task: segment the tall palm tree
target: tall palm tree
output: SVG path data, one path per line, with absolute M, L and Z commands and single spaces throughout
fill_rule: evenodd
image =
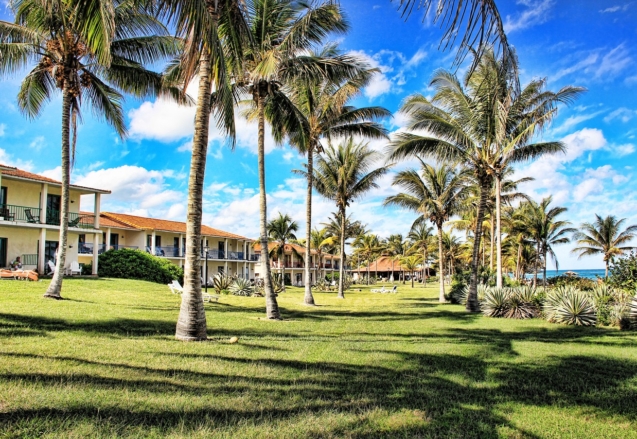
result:
M 399 257 L 403 257 L 406 252 L 406 246 L 407 242 L 403 238 L 402 234 L 393 234 L 384 242 L 383 249 L 383 254 L 389 256 L 392 261 L 392 271 L 391 276 L 392 282 L 394 279 L 394 263 Z
M 184 277 L 184 288 L 176 330 L 176 338 L 180 340 L 206 340 L 206 319 L 201 290 L 201 231 L 203 200 L 203 188 L 207 158 L 210 117 L 214 114 L 217 127 L 226 133 L 230 146 L 234 146 L 235 133 L 234 116 L 235 97 L 231 79 L 241 73 L 244 50 L 249 41 L 249 35 L 244 4 L 243 0 L 158 0 L 160 13 L 185 41 L 179 62 L 170 64 L 166 72 L 167 76 L 182 83 L 183 90 L 198 75 L 198 88 L 188 188 Z
M 585 222 L 581 225 L 579 230 L 574 233 L 573 238 L 577 240 L 578 247 L 574 248 L 571 252 L 579 253 L 579 258 L 585 256 L 602 255 L 605 266 L 605 277 L 608 278 L 609 265 L 613 257 L 617 256 L 635 249 L 635 246 L 626 245 L 637 235 L 637 225 L 631 225 L 620 231 L 626 219 L 624 218 L 619 220 L 614 216 L 610 215 L 604 218 L 596 214 L 596 220 L 592 223 Z
M 413 251 L 417 251 L 422 254 L 423 268 L 423 282 L 425 286 L 427 285 L 428 271 L 429 249 L 431 247 L 434 237 L 432 233 L 434 227 L 428 226 L 427 222 L 422 220 L 420 221 L 416 220 L 412 225 L 408 237 L 412 242 L 412 247 Z
M 266 115 L 272 126 L 274 139 L 280 143 L 289 132 L 304 132 L 297 126 L 302 125 L 302 117 L 284 88 L 302 80 L 314 82 L 335 77 L 343 77 L 353 73 L 351 58 L 337 56 L 326 58 L 314 56 L 311 52 L 313 46 L 320 44 L 327 35 L 347 31 L 347 23 L 343 16 L 339 5 L 331 1 L 324 1 L 318 4 L 285 0 L 252 0 L 247 7 L 251 44 L 244 56 L 244 72 L 236 81 L 252 98 L 255 117 L 258 123 L 258 167 L 260 203 L 260 238 L 263 247 L 267 246 L 267 217 L 265 171 L 265 127 Z M 270 279 L 270 268 L 267 253 L 263 253 L 261 261 L 265 278 L 266 310 L 269 319 L 280 319 L 280 314 Z
M 103 1 L 98 7 L 92 2 L 69 0 L 46 2 L 35 0 L 15 0 L 7 3 L 16 17 L 14 23 L 0 21 L 0 77 L 31 69 L 23 81 L 18 96 L 18 107 L 30 118 L 36 118 L 41 114 L 43 106 L 59 90 L 62 95 L 62 117 L 61 166 L 62 176 L 59 249 L 54 276 L 44 296 L 60 300 L 67 246 L 70 172 L 74 160 L 77 132 L 77 121 L 81 119 L 82 104 L 88 104 L 96 116 L 111 125 L 121 137 L 125 137 L 126 131 L 122 106 L 124 93 L 131 93 L 138 97 L 163 95 L 181 96 L 177 89 L 166 87 L 162 76 L 144 68 L 144 64 L 149 64 L 177 54 L 181 48 L 178 41 L 168 35 L 167 28 L 153 17 L 153 12 L 149 5 L 140 5 L 131 0 Z
M 492 50 L 487 50 L 483 57 L 478 59 L 477 66 L 466 74 L 462 83 L 451 72 L 441 71 L 436 73 L 430 84 L 436 91 L 431 101 L 422 95 L 416 94 L 407 98 L 400 110 L 409 116 L 408 130 L 413 131 L 398 134 L 392 143 L 393 149 L 390 159 L 397 159 L 409 156 L 427 156 L 458 163 L 472 170 L 479 189 L 471 267 L 471 276 L 467 304 L 467 311 L 478 312 L 477 289 L 480 249 L 487 202 L 496 174 L 500 172 L 500 162 L 505 159 L 504 150 L 507 164 L 532 159 L 545 154 L 563 151 L 563 145 L 559 142 L 548 142 L 529 145 L 519 140 L 528 140 L 524 135 L 531 129 L 528 122 L 517 124 L 509 132 L 506 124 L 508 116 L 500 113 L 501 105 L 498 101 L 500 90 L 491 86 L 492 66 L 490 61 L 494 56 Z M 508 57 L 504 65 L 515 64 L 514 57 Z M 517 70 L 507 67 L 508 78 Z M 566 94 L 572 96 L 580 91 L 574 90 Z M 417 130 L 424 130 L 427 134 L 413 133 Z M 523 113 L 525 109 L 516 107 L 518 112 Z M 512 83 L 517 81 L 517 76 L 513 75 Z M 504 149 L 500 148 L 501 143 L 508 146 Z
M 358 136 L 370 139 L 378 139 L 387 138 L 387 130 L 375 120 L 392 116 L 389 111 L 381 107 L 355 108 L 347 103 L 360 95 L 361 91 L 368 83 L 377 69 L 369 69 L 361 62 L 352 57 L 351 62 L 351 69 L 356 76 L 339 81 L 332 78 L 318 82 L 310 82 L 306 80 L 297 81 L 291 88 L 291 100 L 299 111 L 300 124 L 287 128 L 292 130 L 288 134 L 291 144 L 302 152 L 307 154 L 306 172 L 301 173 L 307 178 L 306 213 L 306 258 L 310 257 L 310 241 L 312 214 L 313 166 L 314 154 L 323 152 L 325 142 L 331 142 L 334 137 Z M 305 305 L 314 305 L 310 279 L 310 269 L 306 266 L 305 275 Z M 329 46 L 316 56 L 325 58 L 338 56 L 335 46 Z M 342 62 L 349 62 L 346 58 Z
M 270 221 L 267 225 L 267 230 L 269 238 L 276 244 L 269 253 L 267 247 L 263 248 L 261 254 L 268 253 L 271 257 L 276 256 L 280 263 L 282 277 L 283 279 L 283 291 L 285 291 L 285 250 L 286 246 L 289 242 L 297 239 L 295 234 L 298 230 L 298 224 L 287 214 L 283 215 L 280 211 L 278 217 Z M 300 259 L 302 259 L 302 257 L 293 246 L 291 248 L 293 254 Z M 309 260 L 306 260 L 305 265 L 309 265 Z
M 339 287 L 338 298 L 344 298 L 344 268 L 346 260 L 345 249 L 346 225 L 346 209 L 354 201 L 360 198 L 371 189 L 378 187 L 377 180 L 388 172 L 391 165 L 382 166 L 374 169 L 374 164 L 380 160 L 380 154 L 374 151 L 365 143 L 357 143 L 351 138 L 337 147 L 330 145 L 325 151 L 324 156 L 320 157 L 314 172 L 315 188 L 325 198 L 335 201 L 341 222 L 340 249 L 341 260 L 339 276 Z
M 540 203 L 533 201 L 525 202 L 522 208 L 529 235 L 535 242 L 537 255 L 540 255 L 543 259 L 543 282 L 546 287 L 547 256 L 551 256 L 555 264 L 556 270 L 559 270 L 559 264 L 552 246 L 571 242 L 567 235 L 577 231 L 569 226 L 571 222 L 556 218 L 568 210 L 566 207 L 550 207 L 552 196 L 542 199 Z M 537 286 L 538 258 L 536 258 L 536 263 L 534 279 L 534 286 Z
M 417 271 L 418 267 L 422 262 L 421 255 L 412 255 L 410 256 L 405 256 L 400 259 L 400 264 L 403 270 L 406 270 L 410 272 L 411 284 L 411 288 L 414 288 L 414 282 L 415 272 Z
M 419 159 L 421 163 L 420 175 L 416 170 L 401 171 L 395 176 L 392 185 L 400 187 L 406 191 L 387 198 L 383 204 L 398 206 L 421 214 L 417 221 L 429 220 L 437 226 L 439 253 L 442 254 L 443 224 L 452 216 L 458 212 L 469 192 L 467 184 L 469 173 L 465 170 L 456 170 L 452 167 L 444 164 L 437 167 L 432 166 Z M 444 258 L 440 257 L 439 302 L 445 302 L 444 271 Z
M 323 266 L 323 254 L 333 247 L 336 241 L 334 236 L 330 236 L 330 232 L 326 227 L 321 229 L 314 229 L 311 231 L 310 242 L 310 248 L 315 251 L 318 261 L 315 272 L 315 278 L 318 279 L 322 267 L 323 269 L 323 279 L 325 276 L 325 270 Z M 310 261 L 311 255 L 309 259 L 306 254 L 306 260 Z M 311 281 L 306 278 L 306 282 Z
M 354 241 L 352 245 L 354 248 L 354 252 L 367 260 L 367 285 L 370 285 L 370 267 L 373 261 L 376 260 L 380 253 L 384 248 L 378 235 L 369 233 L 370 234 L 359 235 Z

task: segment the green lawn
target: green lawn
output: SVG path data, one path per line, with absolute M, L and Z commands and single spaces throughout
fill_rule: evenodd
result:
M 637 438 L 637 335 L 611 329 L 577 328 L 549 324 L 541 320 L 525 321 L 490 319 L 465 313 L 461 306 L 436 304 L 436 288 L 400 286 L 397 295 L 370 294 L 367 290 L 348 292 L 346 300 L 337 300 L 334 293 L 316 293 L 318 308 L 303 307 L 301 289 L 290 289 L 278 298 L 286 321 L 264 321 L 264 299 L 222 296 L 220 303 L 206 304 L 210 342 L 184 343 L 172 339 L 180 301 L 163 285 L 112 279 L 91 280 L 65 279 L 64 302 L 41 299 L 47 283 L 0 281 L 0 438 L 11 437 L 172 437 L 300 437 L 577 438 Z M 241 339 L 234 345 L 226 341 L 235 335 Z

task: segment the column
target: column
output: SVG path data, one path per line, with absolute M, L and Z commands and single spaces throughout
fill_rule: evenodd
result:
M 37 267 L 39 275 L 43 275 L 45 271 L 45 249 L 46 233 L 46 229 L 42 228 L 40 231 L 40 234 L 38 246 L 38 263 Z
M 48 184 L 44 183 L 41 185 L 40 208 L 40 224 L 46 224 L 46 214 L 47 200 L 48 188 Z
M 184 252 L 183 243 L 183 234 L 180 234 L 179 237 L 179 255 L 180 257 L 184 257 L 185 256 Z M 181 267 L 181 263 L 180 261 L 180 265 Z
M 104 244 L 104 251 L 108 251 L 110 249 L 111 235 L 111 228 L 107 228 L 105 241 Z
M 101 194 L 97 193 L 95 194 L 94 203 L 94 227 L 95 229 L 99 229 L 100 223 L 100 212 Z
M 153 230 L 151 240 L 151 254 L 154 255 L 156 254 L 156 245 L 155 247 L 156 239 L 156 234 L 155 230 Z
M 93 275 L 97 276 L 98 272 L 98 254 L 99 256 L 98 248 L 99 240 L 101 233 L 95 233 L 93 239 L 93 252 L 92 271 L 92 275 Z

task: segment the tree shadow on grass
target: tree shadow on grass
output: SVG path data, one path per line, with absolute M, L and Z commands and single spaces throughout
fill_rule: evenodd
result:
M 637 391 L 631 381 L 637 377 L 637 361 L 582 356 L 546 357 L 537 363 L 519 363 L 448 354 L 433 355 L 391 350 L 382 352 L 398 357 L 400 367 L 292 360 L 276 358 L 243 358 L 215 355 L 215 359 L 236 365 L 237 376 L 180 369 L 164 369 L 104 363 L 96 364 L 110 371 L 108 378 L 73 371 L 79 361 L 95 366 L 95 362 L 70 357 L 54 359 L 68 362 L 69 374 L 15 373 L 0 373 L 0 381 L 37 385 L 42 392 L 71 388 L 127 390 L 141 390 L 131 395 L 139 402 L 134 409 L 96 400 L 89 404 L 19 409 L 6 408 L 0 415 L 0 425 L 5 432 L 23 434 L 61 431 L 75 424 L 94 423 L 102 434 L 125 434 L 138 427 L 153 428 L 164 434 L 189 436 L 203 426 L 229 434 L 246 427 L 269 427 L 274 423 L 295 423 L 294 430 L 299 437 L 384 437 L 409 436 L 443 438 L 475 438 L 498 437 L 504 427 L 516 437 L 535 438 L 533 434 L 519 428 L 499 411 L 499 405 L 512 403 L 558 410 L 587 410 L 589 418 L 601 419 L 622 417 L 631 422 L 637 420 Z M 192 409 L 171 409 L 155 400 L 163 394 L 167 397 L 198 398 Z M 346 417 L 346 424 L 314 426 L 323 417 L 337 414 Z M 147 377 L 142 378 L 120 373 L 121 379 L 111 377 L 119 367 Z M 417 413 L 423 414 L 423 419 L 410 425 L 401 422 L 401 418 L 413 417 Z M 229 399 L 211 401 L 201 408 L 207 394 Z M 194 359 L 211 359 L 209 355 L 188 354 Z M 566 415 L 575 423 L 578 415 L 572 411 Z M 250 367 L 258 372 L 246 375 Z M 383 414 L 391 418 L 384 421 Z

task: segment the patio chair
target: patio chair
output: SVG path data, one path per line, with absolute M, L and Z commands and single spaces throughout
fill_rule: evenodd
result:
M 169 287 L 172 293 L 177 294 L 182 294 L 183 292 L 183 288 L 180 283 L 176 280 L 173 280 L 172 283 L 168 284 Z
M 372 289 L 371 292 L 374 293 L 384 293 L 388 292 L 383 285 L 381 289 Z
M 391 293 L 397 293 L 397 287 L 395 284 L 390 292 Z
M 27 222 L 30 223 L 34 223 L 34 224 L 39 222 L 37 218 L 34 217 L 31 211 L 31 209 L 27 208 L 28 209 L 24 209 L 25 216 L 27 217 Z
M 15 214 L 10 212 L 10 211 L 7 206 L 0 208 L 0 217 L 1 217 L 8 221 L 13 221 L 15 218 Z
M 72 261 L 68 269 L 67 270 L 67 274 L 74 275 L 74 274 L 81 275 L 81 267 L 80 267 L 78 262 L 76 261 Z
M 81 220 L 81 217 L 78 216 L 78 217 L 68 222 L 68 227 L 77 227 L 79 224 Z
M 50 260 L 46 262 L 50 270 L 52 275 L 55 274 L 56 270 L 56 265 Z

